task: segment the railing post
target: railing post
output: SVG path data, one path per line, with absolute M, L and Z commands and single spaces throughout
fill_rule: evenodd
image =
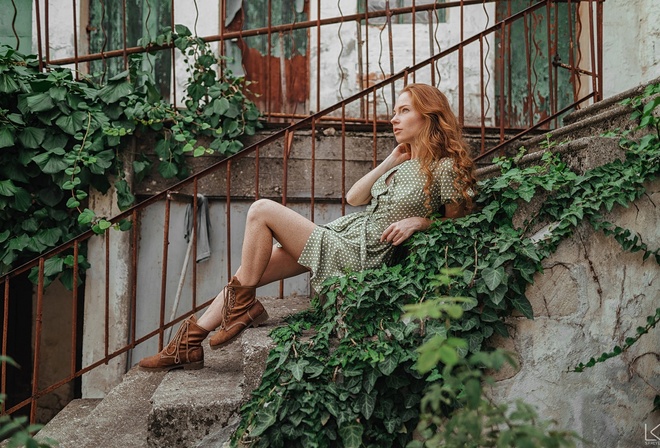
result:
M 133 260 L 131 246 L 133 230 L 123 232 L 110 228 L 105 231 L 112 234 L 111 239 L 101 235 L 90 238 L 88 244 L 88 259 L 95 261 L 86 273 L 85 284 L 82 368 L 93 363 L 128 344 L 130 339 L 130 322 L 133 285 L 132 284 Z M 105 364 L 87 373 L 82 378 L 82 397 L 87 398 L 101 398 L 121 381 L 126 371 L 128 354 L 124 353 L 109 360 Z M 114 216 L 119 214 L 116 192 L 113 187 L 107 194 L 90 192 L 90 207 L 100 216 Z M 128 178 L 127 182 L 131 183 L 132 179 Z M 125 161 L 129 166 L 131 161 Z

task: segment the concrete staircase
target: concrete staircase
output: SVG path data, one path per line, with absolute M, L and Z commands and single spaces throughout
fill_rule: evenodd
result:
M 211 350 L 205 346 L 205 368 L 195 371 L 174 370 L 167 373 L 148 373 L 133 367 L 119 384 L 103 399 L 78 399 L 73 401 L 39 432 L 38 439 L 50 438 L 58 442 L 61 448 L 114 447 L 128 448 L 133 447 L 221 447 L 229 438 L 238 424 L 240 407 L 249 397 L 252 390 L 258 386 L 272 342 L 268 335 L 274 327 L 284 324 L 284 317 L 309 308 L 308 297 L 293 296 L 283 300 L 265 297 L 260 298 L 271 318 L 261 327 L 247 330 L 234 342 L 219 350 Z

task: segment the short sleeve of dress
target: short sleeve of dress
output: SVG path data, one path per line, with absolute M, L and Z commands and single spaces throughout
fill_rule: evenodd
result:
M 434 194 L 440 197 L 440 204 L 446 204 L 461 199 L 461 194 L 455 187 L 454 182 L 456 174 L 453 168 L 453 160 L 449 158 L 445 158 L 440 161 L 434 171 Z

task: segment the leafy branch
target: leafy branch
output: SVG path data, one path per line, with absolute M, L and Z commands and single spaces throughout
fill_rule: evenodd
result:
M 179 109 L 163 99 L 155 86 L 154 74 L 141 70 L 143 54 L 132 56 L 128 70 L 113 77 L 104 85 L 97 85 L 88 77 L 77 81 L 69 69 L 49 67 L 47 72 L 40 72 L 36 56 L 21 54 L 8 47 L 0 46 L 0 198 L 0 275 L 89 229 L 102 235 L 112 224 L 88 207 L 89 190 L 94 189 L 104 194 L 115 187 L 119 209 L 124 210 L 136 202 L 126 178 L 129 172 L 138 181 L 150 172 L 154 163 L 147 153 L 129 154 L 128 140 L 134 136 L 149 135 L 154 137 L 158 171 L 164 178 L 187 177 L 186 155 L 198 156 L 210 153 L 229 155 L 243 148 L 239 137 L 253 134 L 260 125 L 258 109 L 246 96 L 248 82 L 219 65 L 223 59 L 214 55 L 209 46 L 183 26 L 177 25 L 174 32 L 166 28 L 155 42 L 172 41 L 184 55 L 190 75 L 186 89 L 188 109 Z M 80 277 L 88 265 L 85 247 L 80 247 L 79 279 L 72 279 L 72 253 L 65 253 L 46 261 L 45 285 L 59 277 L 69 289 L 82 282 Z M 125 220 L 114 226 L 120 230 L 131 229 L 131 222 Z M 132 165 L 125 166 L 124 159 L 132 160 Z M 36 279 L 36 271 L 30 277 Z
M 660 322 L 660 308 L 657 308 L 655 314 L 647 317 L 646 320 L 646 325 L 637 327 L 635 336 L 625 338 L 625 343 L 621 346 L 615 346 L 612 351 L 603 353 L 597 358 L 592 358 L 586 363 L 580 363 L 569 371 L 582 372 L 586 369 L 594 366 L 598 363 L 606 361 L 608 359 L 618 356 L 627 350 L 639 340 L 642 336 L 646 334 Z

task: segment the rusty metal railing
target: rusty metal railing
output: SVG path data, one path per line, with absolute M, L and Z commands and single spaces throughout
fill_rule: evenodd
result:
M 128 268 L 127 311 L 124 343 L 112 342 L 116 332 L 113 310 L 113 273 L 119 263 L 113 250 L 113 241 L 122 237 L 110 228 L 100 237 L 89 231 L 0 277 L 3 294 L 2 354 L 8 354 L 9 309 L 17 300 L 13 287 L 29 270 L 36 269 L 39 277 L 34 291 L 33 334 L 29 387 L 22 396 L 18 392 L 2 410 L 6 413 L 27 412 L 32 422 L 48 420 L 39 413 L 41 399 L 63 388 L 70 388 L 64 395 L 70 398 L 80 394 L 73 385 L 82 377 L 125 356 L 138 346 L 157 337 L 159 349 L 164 345 L 166 332 L 190 314 L 204 308 L 209 302 L 198 298 L 197 286 L 199 281 L 196 262 L 192 266 L 191 306 L 188 311 L 171 320 L 166 315 L 166 299 L 168 287 L 168 261 L 170 257 L 172 204 L 184 193 L 192 205 L 193 227 L 193 260 L 196 256 L 198 194 L 204 193 L 203 183 L 215 175 L 225 191 L 214 199 L 225 208 L 224 234 L 228 277 L 234 271 L 230 257 L 236 246 L 232 242 L 232 211 L 237 196 L 246 197 L 236 192 L 237 166 L 252 176 L 253 200 L 262 196 L 264 153 L 281 149 L 281 203 L 298 203 L 313 221 L 321 198 L 319 178 L 325 174 L 319 168 L 320 142 L 329 126 L 338 126 L 341 132 L 340 175 L 336 181 L 337 201 L 345 213 L 344 198 L 350 175 L 347 165 L 347 133 L 348 129 L 363 132 L 371 144 L 364 161 L 373 167 L 393 140 L 384 132 L 388 127 L 388 110 L 392 105 L 392 93 L 410 81 L 427 81 L 454 92 L 455 107 L 466 129 L 476 133 L 475 154 L 487 154 L 498 149 L 511 135 L 529 132 L 512 125 L 511 112 L 518 107 L 528 111 L 525 128 L 556 126 L 561 115 L 584 102 L 599 100 L 602 90 L 601 42 L 602 38 L 602 2 L 598 0 L 552 1 L 537 1 L 466 37 L 462 25 L 458 42 L 441 49 L 430 31 L 431 56 L 419 60 L 414 55 L 411 63 L 396 72 L 392 69 L 377 76 L 360 78 L 359 90 L 325 107 L 320 94 L 321 64 L 317 58 L 317 89 L 314 99 L 316 112 L 267 109 L 264 114 L 272 120 L 286 122 L 281 129 L 275 130 L 236 154 L 199 171 L 189 178 L 169 187 L 110 219 L 113 224 L 127 218 L 133 222 L 127 251 L 119 255 Z M 85 276 L 97 275 L 102 284 L 102 335 L 101 346 L 81 357 L 81 290 L 58 293 L 70 298 L 69 321 L 66 326 L 50 317 L 44 277 L 46 261 L 62 254 L 73 254 L 73 278 L 77 279 L 82 270 L 77 257 L 93 237 L 101 247 L 101 256 L 93 261 Z M 523 92 L 523 104 L 506 104 L 507 95 L 515 96 L 506 63 L 511 56 L 510 37 L 520 25 L 530 39 L 526 48 L 527 65 L 523 77 L 531 95 L 535 69 L 532 63 L 532 47 L 539 47 L 536 36 L 544 22 L 548 27 L 540 32 L 550 37 L 551 29 L 558 30 L 551 22 L 551 12 L 558 18 L 561 8 L 567 8 L 570 23 L 579 21 L 579 34 L 575 28 L 566 36 L 552 36 L 547 39 L 548 98 L 558 98 L 557 72 L 566 70 L 570 75 L 570 100 L 552 105 L 541 112 Z M 220 35 L 207 35 L 206 40 L 224 42 L 228 40 L 303 29 L 320 36 L 323 26 L 353 23 L 366 28 L 369 22 L 383 17 L 382 29 L 386 31 L 396 17 L 411 13 L 413 36 L 417 14 L 451 9 L 463 17 L 468 7 L 483 6 L 494 2 L 465 0 L 443 3 L 392 8 L 389 1 L 385 10 L 327 17 L 318 16 L 305 21 L 244 30 L 223 29 Z M 145 249 L 140 243 L 141 220 L 156 207 L 162 207 L 162 239 L 157 326 L 140 332 L 136 320 L 137 309 L 143 298 L 137 296 L 142 285 L 140 255 Z M 124 58 L 145 48 L 127 47 L 81 56 L 77 47 L 73 57 L 50 58 L 48 32 L 44 40 L 39 28 L 39 53 L 44 66 L 55 64 L 75 64 L 117 56 Z M 67 366 L 56 378 L 47 372 L 44 335 L 57 331 L 69 341 Z M 289 173 L 291 161 L 302 153 L 302 144 L 308 144 L 311 151 L 306 192 L 292 201 Z M 568 64 L 558 61 L 553 52 L 561 38 L 572 39 L 571 49 L 578 40 L 590 57 L 582 57 L 582 50 L 571 51 Z M 7 362 L 1 362 L 0 393 L 8 393 Z M 468 67 L 478 74 L 476 88 L 471 92 L 466 85 Z M 443 73 L 444 61 L 457 61 L 454 73 Z M 496 42 L 503 43 L 501 52 L 496 55 L 491 51 Z M 418 40 L 412 40 L 413 55 L 417 54 Z M 39 6 L 36 2 L 37 24 L 41 23 Z M 487 146 L 490 137 L 496 146 L 491 151 Z M 476 111 L 476 121 L 471 121 L 470 110 Z M 364 46 L 374 45 L 365 38 Z M 393 51 L 388 50 L 392 62 Z

